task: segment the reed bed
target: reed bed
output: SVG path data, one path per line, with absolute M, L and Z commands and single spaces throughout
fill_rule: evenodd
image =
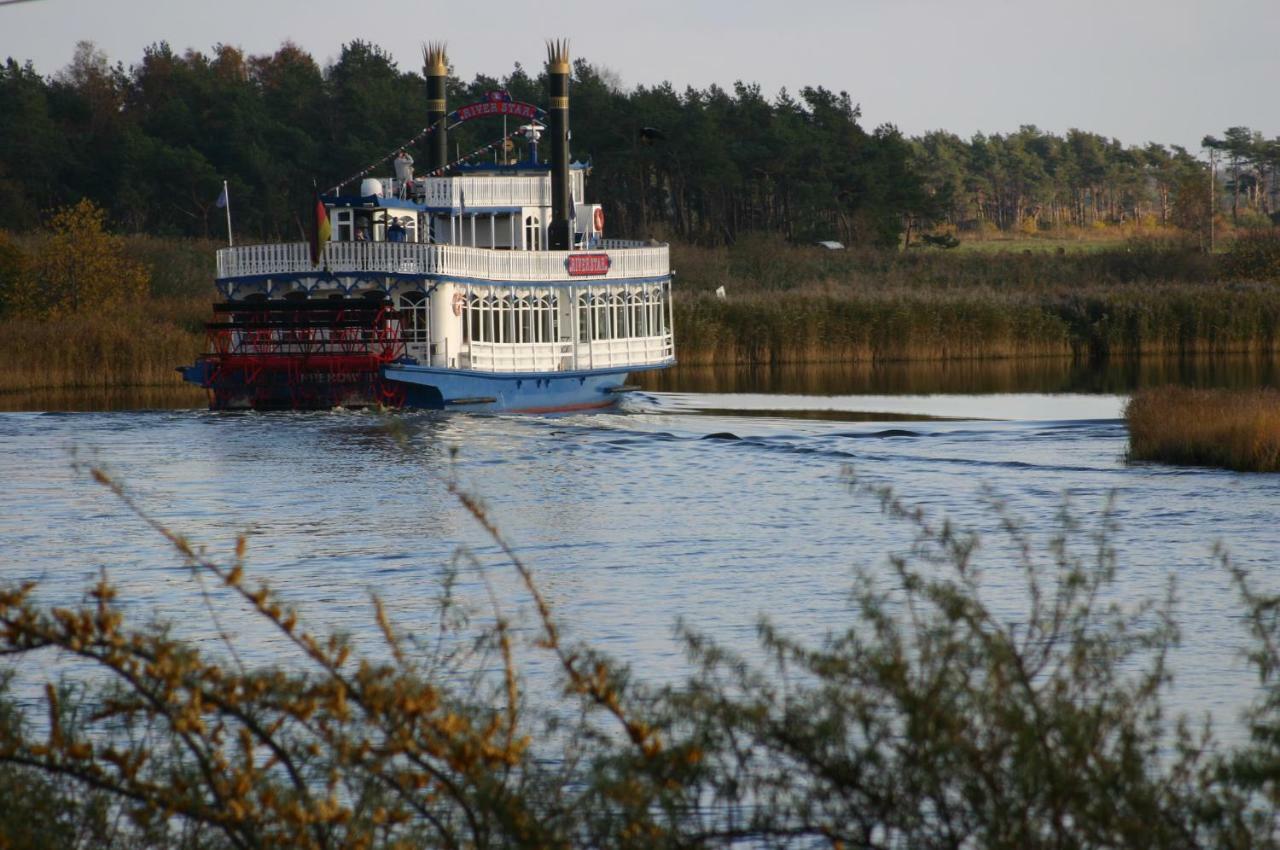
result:
M 210 299 L 205 299 L 157 300 L 126 306 L 107 312 L 77 314 L 51 319 L 9 318 L 0 321 L 0 392 L 29 391 L 50 388 L 100 388 L 179 385 L 181 380 L 174 367 L 191 361 L 204 347 L 202 323 L 207 317 Z
M 1273 388 L 1250 390 L 1190 389 L 1172 386 L 1142 391 L 1134 395 L 1124 411 L 1130 435 L 1129 457 L 1133 460 L 1150 460 L 1164 463 L 1220 467 L 1239 471 L 1262 472 L 1280 472 L 1280 392 Z
M 1280 288 L 1264 284 L 1207 285 L 1171 284 L 1124 288 L 1093 286 L 1073 290 L 1003 291 L 986 288 L 943 290 L 849 286 L 825 291 L 751 292 L 722 299 L 703 293 L 678 293 L 674 306 L 677 341 L 681 361 L 692 365 L 886 361 L 901 360 L 936 361 L 987 358 L 1068 357 L 1102 359 L 1111 356 L 1271 353 L 1280 345 Z

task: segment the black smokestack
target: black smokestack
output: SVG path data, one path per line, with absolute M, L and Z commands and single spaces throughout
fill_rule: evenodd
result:
M 548 230 L 548 247 L 552 250 L 569 250 L 572 246 L 572 224 L 570 219 L 569 148 L 569 84 L 570 68 L 568 40 L 548 41 L 548 77 L 550 129 L 552 140 L 551 168 L 552 176 L 552 212 Z
M 429 136 L 427 142 L 428 147 L 427 170 L 432 171 L 443 168 L 448 162 L 447 133 L 444 118 L 447 112 L 446 89 L 448 71 L 445 44 L 441 42 L 432 42 L 423 46 L 423 51 L 427 89 L 427 110 L 428 126 L 435 128 Z

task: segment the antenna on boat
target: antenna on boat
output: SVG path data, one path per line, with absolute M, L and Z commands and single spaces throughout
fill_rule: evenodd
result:
M 446 93 L 448 70 L 446 43 L 442 41 L 423 43 L 423 54 L 427 88 L 427 106 L 428 126 L 434 128 L 428 143 L 428 171 L 432 172 L 443 168 L 448 164 L 447 133 L 445 118 L 447 111 Z

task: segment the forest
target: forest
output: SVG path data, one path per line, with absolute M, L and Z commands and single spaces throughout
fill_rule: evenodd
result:
M 589 193 L 606 203 L 613 232 L 714 246 L 732 245 L 745 233 L 767 232 L 796 243 L 830 238 L 852 245 L 897 247 L 918 234 L 988 231 L 1032 233 L 1057 228 L 1136 224 L 1174 226 L 1198 235 L 1208 222 L 1211 196 L 1236 225 L 1268 225 L 1280 209 L 1280 141 L 1240 126 L 1204 138 L 1203 147 L 1218 162 L 1215 185 L 1197 151 L 1159 144 L 1131 145 L 1082 129 L 1058 135 L 1026 125 L 1009 134 L 977 135 L 967 140 L 941 130 L 910 139 L 889 123 L 867 130 L 852 95 L 815 86 L 768 95 L 754 82 L 680 90 L 672 83 L 623 89 L 613 71 L 582 58 L 575 63 L 572 85 L 573 157 L 593 165 Z M 297 46 L 286 42 L 272 55 L 249 55 L 231 45 L 179 52 L 163 42 L 150 46 L 134 65 L 111 60 L 91 43 L 82 41 L 69 65 L 49 75 L 11 58 L 0 69 L 0 126 L 18 130 L 0 134 L 0 228 L 18 232 L 37 228 L 50 211 L 87 198 L 106 211 L 114 230 L 165 236 L 216 237 L 224 226 L 215 202 L 226 179 L 234 211 L 234 230 L 246 241 L 298 238 L 313 185 L 324 189 L 382 159 L 422 131 L 425 123 L 425 81 L 419 70 L 404 70 L 377 45 L 353 40 L 326 68 Z M 516 64 L 505 76 L 450 77 L 450 109 L 481 100 L 489 90 L 506 89 L 515 99 L 540 104 L 545 100 L 545 78 Z M 463 155 L 503 136 L 496 119 L 463 125 L 450 133 L 450 149 Z

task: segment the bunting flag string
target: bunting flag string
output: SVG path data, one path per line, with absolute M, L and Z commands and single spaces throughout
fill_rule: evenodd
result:
M 336 194 L 342 186 L 360 180 L 395 156 L 401 149 L 420 142 L 437 129 L 448 115 L 425 128 L 411 139 L 359 172 L 340 182 L 329 190 L 327 194 Z M 522 130 L 516 129 L 503 137 L 449 163 L 441 168 L 426 172 L 421 176 L 432 177 L 439 176 L 471 159 L 494 149 L 521 134 Z
M 424 128 L 408 141 L 400 145 L 381 158 L 350 177 L 336 184 L 329 189 L 327 194 L 337 194 L 340 188 L 345 185 L 354 182 L 363 178 L 397 154 L 400 150 L 419 143 L 444 123 L 448 116 L 443 116 L 434 123 Z
M 520 134 L 521 130 L 516 130 L 467 154 L 453 161 L 438 169 L 428 172 L 422 175 L 428 177 L 437 177 L 471 159 L 494 150 L 509 140 Z

